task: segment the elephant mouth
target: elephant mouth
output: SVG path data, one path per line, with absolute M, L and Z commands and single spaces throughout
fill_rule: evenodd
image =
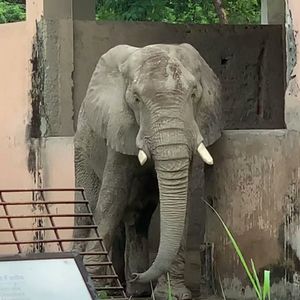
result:
M 205 146 L 203 142 L 201 142 L 197 148 L 197 151 L 199 155 L 204 162 L 209 165 L 213 165 L 214 163 L 213 159 L 211 155 Z M 142 166 L 147 162 L 148 158 L 148 157 L 144 150 L 140 149 L 139 150 L 138 155 L 138 159 L 140 163 L 141 167 Z

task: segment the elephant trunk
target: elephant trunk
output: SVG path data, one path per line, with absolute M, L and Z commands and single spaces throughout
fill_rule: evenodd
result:
M 187 200 L 188 188 L 188 178 L 190 159 L 190 152 L 183 132 L 181 142 L 173 140 L 167 144 L 156 147 L 152 154 L 155 163 L 155 167 L 157 174 L 160 197 L 160 241 L 158 253 L 151 267 L 143 273 L 139 274 L 132 274 L 135 276 L 134 280 L 141 282 L 148 282 L 157 278 L 168 271 L 178 252 L 181 242 L 184 230 L 185 224 Z

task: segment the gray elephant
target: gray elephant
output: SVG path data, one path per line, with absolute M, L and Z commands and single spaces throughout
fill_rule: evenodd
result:
M 124 45 L 114 47 L 101 57 L 92 76 L 87 92 L 79 113 L 75 142 L 76 185 L 84 187 L 100 232 L 108 249 L 112 246 L 113 239 L 120 222 L 124 222 L 126 235 L 126 277 L 128 294 L 139 296 L 148 290 L 149 282 L 158 279 L 155 294 L 162 297 L 167 292 L 165 275 L 169 271 L 173 294 L 179 299 L 191 299 L 190 291 L 185 287 L 183 275 L 184 261 L 186 212 L 187 208 L 189 179 L 191 175 L 191 164 L 194 153 L 198 153 L 205 163 L 212 165 L 214 161 L 206 148 L 220 138 L 222 126 L 220 92 L 220 85 L 218 79 L 205 61 L 191 45 L 187 44 L 174 45 L 158 44 L 140 48 Z M 157 255 L 150 268 L 148 264 L 147 235 L 152 214 L 159 202 L 160 208 L 160 242 Z M 85 230 L 77 230 L 74 234 L 76 238 L 87 237 L 90 233 Z M 89 242 L 86 251 L 96 250 L 96 243 Z M 80 251 L 84 250 L 84 245 L 79 243 L 73 247 Z M 81 218 L 76 222 L 81 225 L 87 223 L 87 219 Z M 86 258 L 91 264 L 98 258 L 91 256 Z M 77 212 L 82 212 L 84 208 L 77 204 Z M 88 271 L 98 273 L 97 266 Z

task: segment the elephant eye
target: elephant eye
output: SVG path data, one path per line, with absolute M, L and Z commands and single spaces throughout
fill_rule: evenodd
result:
M 139 103 L 140 101 L 140 100 L 139 96 L 135 94 L 134 97 L 134 101 L 135 103 Z
M 197 102 L 198 98 L 196 92 L 192 92 L 191 96 L 191 100 L 194 102 Z
M 190 95 L 192 101 L 196 102 L 198 99 L 199 93 L 198 95 L 197 87 L 198 86 L 194 85 Z

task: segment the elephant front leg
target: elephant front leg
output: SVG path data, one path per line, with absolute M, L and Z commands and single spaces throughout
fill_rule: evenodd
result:
M 85 195 L 89 202 L 90 207 L 93 213 L 96 206 L 98 198 L 101 182 L 89 162 L 87 155 L 84 150 L 77 146 L 75 149 L 75 171 L 76 187 L 83 187 L 85 191 Z M 73 238 L 76 240 L 85 238 L 89 237 L 90 233 L 90 229 L 76 229 L 73 233 Z M 90 217 L 77 217 L 74 221 L 74 225 L 79 227 L 85 225 L 92 225 Z M 72 251 L 81 252 L 85 251 L 86 243 L 81 241 L 75 241 L 72 246 Z M 88 213 L 88 209 L 86 204 L 76 203 L 75 206 L 75 213 Z M 78 191 L 75 195 L 76 201 L 82 201 L 82 196 Z
M 110 150 L 108 154 L 103 176 L 103 178 L 98 200 L 94 214 L 95 223 L 96 222 L 99 234 L 102 239 L 107 250 L 110 251 L 116 230 L 122 219 L 124 214 L 124 211 L 128 203 L 129 193 L 133 177 L 133 171 L 135 164 L 136 158 L 127 156 Z M 104 256 L 88 255 L 84 259 L 85 263 L 88 264 L 88 272 L 95 275 L 101 275 L 104 266 L 99 266 L 99 262 L 103 261 Z M 104 251 L 98 241 L 92 241 L 87 243 L 86 252 L 95 252 Z M 89 237 L 96 238 L 95 232 L 93 232 Z

